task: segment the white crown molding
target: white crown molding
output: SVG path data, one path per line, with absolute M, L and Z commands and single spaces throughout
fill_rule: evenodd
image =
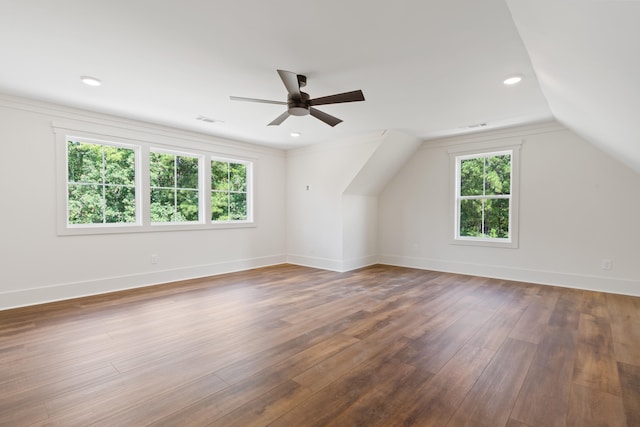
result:
M 268 147 L 199 133 L 171 127 L 154 124 L 61 105 L 25 98 L 0 93 L 0 107 L 46 115 L 52 118 L 54 127 L 76 130 L 85 130 L 89 127 L 102 130 L 105 134 L 116 136 L 126 134 L 128 138 L 148 141 L 150 136 L 161 139 L 165 141 L 180 140 L 202 145 L 209 151 L 214 147 L 232 152 L 240 150 L 281 157 L 285 157 L 285 151 L 281 149 Z
M 547 121 L 530 124 L 483 131 L 467 134 L 442 138 L 424 140 L 420 150 L 424 150 L 478 143 L 493 142 L 506 139 L 520 139 L 527 136 L 562 131 L 570 131 L 555 120 Z

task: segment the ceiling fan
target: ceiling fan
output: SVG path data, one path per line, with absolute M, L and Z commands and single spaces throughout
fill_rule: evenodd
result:
M 325 123 L 333 127 L 342 122 L 342 120 L 321 111 L 313 107 L 320 105 L 361 101 L 365 100 L 363 92 L 359 90 L 332 95 L 313 99 L 306 93 L 299 90 L 305 86 L 307 80 L 306 76 L 297 74 L 289 71 L 277 70 L 278 73 L 288 92 L 287 102 L 230 96 L 230 100 L 285 105 L 289 108 L 282 114 L 268 124 L 268 126 L 279 125 L 287 118 L 291 115 L 298 116 L 304 116 L 310 114 Z

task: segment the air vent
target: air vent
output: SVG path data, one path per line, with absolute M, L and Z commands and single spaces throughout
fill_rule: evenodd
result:
M 466 126 L 469 128 L 478 128 L 487 126 L 487 123 L 477 123 L 479 124 L 474 124 Z
M 203 116 L 199 115 L 201 116 L 197 116 L 196 119 L 197 120 L 208 123 L 214 123 L 219 121 L 208 117 Z

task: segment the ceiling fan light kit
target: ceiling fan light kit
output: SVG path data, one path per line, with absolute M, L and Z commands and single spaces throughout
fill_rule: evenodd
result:
M 291 115 L 296 116 L 300 116 L 311 115 L 316 118 L 333 127 L 342 122 L 342 120 L 314 108 L 314 106 L 341 103 L 363 101 L 365 100 L 363 93 L 359 90 L 332 95 L 313 99 L 310 98 L 309 94 L 300 90 L 301 88 L 306 86 L 307 80 L 306 76 L 283 70 L 277 70 L 278 73 L 286 88 L 288 93 L 287 102 L 230 96 L 230 100 L 287 105 L 287 110 L 267 125 L 272 126 L 279 125 Z

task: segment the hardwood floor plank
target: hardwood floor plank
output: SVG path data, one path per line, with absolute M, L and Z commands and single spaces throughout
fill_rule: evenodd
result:
M 602 318 L 609 318 L 609 312 L 607 298 L 605 294 L 596 292 L 587 291 L 583 291 L 582 305 L 580 309 L 581 313 L 592 315 L 592 316 Z
M 422 395 L 427 384 L 434 375 L 433 373 L 417 367 L 410 376 L 404 382 L 401 388 L 395 390 L 392 396 L 389 396 L 389 403 L 391 403 L 392 409 L 381 416 L 369 425 L 376 426 L 387 427 L 392 426 L 396 423 L 404 419 L 406 414 L 407 409 L 411 403 L 415 400 L 416 396 Z
M 563 328 L 549 327 L 538 345 L 537 351 L 526 376 L 511 414 L 511 418 L 533 426 L 558 427 L 564 426 L 567 412 L 577 348 L 577 331 L 570 328 Z
M 266 426 L 281 416 L 308 399 L 314 392 L 304 387 L 293 381 L 289 380 L 281 384 L 275 388 L 211 423 L 208 427 L 257 427 Z
M 617 396 L 620 396 L 620 386 L 616 361 L 609 323 L 606 319 L 596 317 L 586 314 L 580 314 L 577 351 L 573 377 L 574 383 Z
M 622 400 L 617 396 L 590 388 L 574 384 L 571 393 L 566 423 L 565 427 L 598 427 L 602 426 L 613 427 L 624 427 L 628 426 L 625 416 Z
M 9 412 L 14 408 L 35 400 L 43 403 L 47 400 L 53 397 L 80 390 L 97 383 L 102 383 L 111 379 L 117 378 L 119 374 L 111 365 L 96 369 L 84 372 L 75 372 L 67 371 L 67 374 L 63 376 L 49 377 L 45 380 L 36 380 L 32 377 L 28 377 L 14 385 L 7 387 L 3 387 L 2 398 L 0 401 L 0 413 Z
M 479 347 L 465 345 L 455 355 L 433 378 L 424 378 L 408 387 L 406 396 L 401 399 L 397 399 L 395 408 L 384 425 L 393 426 L 410 426 L 414 425 L 438 427 L 446 424 L 460 405 L 469 391 L 490 362 L 496 352 Z
M 0 411 L 0 425 L 5 426 L 17 427 L 30 426 L 36 423 L 46 421 L 48 418 L 48 414 L 44 403 L 40 401 L 35 401 L 31 402 L 22 402 L 12 406 L 10 410 L 4 410 Z
M 96 417 L 111 413 L 123 406 L 130 405 L 150 399 L 163 392 L 175 389 L 207 374 L 207 370 L 200 365 L 169 364 L 162 366 L 152 365 L 146 369 L 104 379 L 103 381 L 91 383 L 85 387 L 63 393 L 51 395 L 45 402 L 51 416 L 57 416 L 64 412 L 74 412 L 83 413 L 89 411 L 93 412 Z
M 507 338 L 502 347 L 496 352 L 495 356 L 464 399 L 447 426 L 472 426 L 476 427 L 485 426 L 503 426 L 507 423 L 519 390 L 536 351 L 536 345 L 526 342 Z
M 530 303 L 508 336 L 511 338 L 531 342 L 535 344 L 539 343 L 546 331 L 546 327 L 553 312 L 553 307 L 557 301 L 557 295 L 554 297 L 546 298 L 538 297 L 532 298 Z
M 362 392 L 354 403 L 341 413 L 332 419 L 327 425 L 336 427 L 347 426 L 369 426 L 382 425 L 388 422 L 389 418 L 392 413 L 393 407 L 396 397 L 404 386 L 408 378 L 413 375 L 415 371 L 414 367 L 398 363 L 394 363 L 393 370 L 390 375 L 385 375 L 383 369 L 373 375 L 379 375 L 379 380 L 375 380 L 375 386 L 370 386 Z
M 640 346 L 637 344 L 640 343 L 640 321 L 637 322 L 629 320 L 622 323 L 612 323 L 612 337 L 616 360 L 627 364 L 640 366 Z
M 563 289 L 562 293 L 559 297 L 549 320 L 549 325 L 559 327 L 569 327 L 575 329 L 579 328 L 578 327 L 584 295 L 583 291 L 571 289 Z
M 614 347 L 617 360 L 626 364 L 640 366 L 640 333 L 640 298 L 635 298 L 609 294 L 606 296 L 611 322 L 611 329 Z
M 134 398 L 127 394 L 124 399 L 119 399 L 112 395 L 110 399 L 103 400 L 102 404 L 92 405 L 79 405 L 69 410 L 54 412 L 48 422 L 52 425 L 59 426 L 84 426 L 89 425 L 97 427 L 128 426 L 146 425 L 183 408 L 185 403 L 224 389 L 229 386 L 213 374 L 209 374 L 168 390 L 157 389 L 155 393 L 146 394 L 144 399 Z
M 628 426 L 640 426 L 640 367 L 618 362 L 618 369 L 622 392 L 622 399 Z
M 405 351 L 401 358 L 404 363 L 430 371 L 435 373 L 439 371 L 478 330 L 484 327 L 484 325 L 491 316 L 489 312 L 471 311 L 466 313 L 450 326 L 438 333 L 434 334 L 430 333 L 417 340 L 413 340 L 407 348 L 411 351 Z
M 505 427 L 534 427 L 532 426 L 513 419 L 509 419 L 509 420 Z
M 403 328 L 411 328 L 413 324 L 418 324 L 424 320 L 418 316 L 409 315 L 402 319 L 396 324 L 391 325 L 375 333 L 322 362 L 301 374 L 292 378 L 297 382 L 315 391 L 320 390 L 333 381 L 347 374 L 359 365 L 366 363 L 369 359 L 392 355 L 402 350 L 407 345 L 408 340 L 402 337 L 397 328 L 399 324 Z
M 291 364 L 291 360 L 300 355 L 309 358 L 306 353 L 311 352 L 312 356 L 317 353 L 323 356 L 337 353 L 359 342 L 357 338 L 349 337 L 342 334 L 336 335 L 332 331 L 331 335 L 327 334 L 322 334 L 322 330 L 327 328 L 323 328 L 312 336 L 313 331 L 309 334 L 301 336 L 289 342 L 273 347 L 249 357 L 245 357 L 227 365 L 223 368 L 216 371 L 217 375 L 228 383 L 233 384 L 263 370 L 265 366 L 277 366 L 282 363 Z M 289 372 L 294 372 L 290 367 Z
M 507 300 L 486 322 L 469 341 L 469 344 L 486 348 L 492 350 L 496 350 L 501 347 L 527 308 L 527 301 Z
M 304 402 L 274 421 L 270 426 L 324 426 L 336 419 L 356 403 L 359 398 L 365 398 L 370 393 L 376 393 L 377 387 L 382 387 L 390 382 L 401 381 L 413 372 L 414 368 L 391 359 L 377 357 L 370 363 L 361 365 L 352 370 L 346 375 L 340 377 L 325 386 Z M 375 408 L 371 408 L 369 416 L 376 417 Z M 346 417 L 352 415 L 347 413 Z
M 247 378 L 220 391 L 199 396 L 199 399 L 193 399 L 189 402 L 185 402 L 182 408 L 158 420 L 152 422 L 147 425 L 164 427 L 173 426 L 179 427 L 186 426 L 201 426 L 210 424 L 237 409 L 270 392 L 289 380 L 287 373 L 282 371 L 272 372 L 267 370 Z

